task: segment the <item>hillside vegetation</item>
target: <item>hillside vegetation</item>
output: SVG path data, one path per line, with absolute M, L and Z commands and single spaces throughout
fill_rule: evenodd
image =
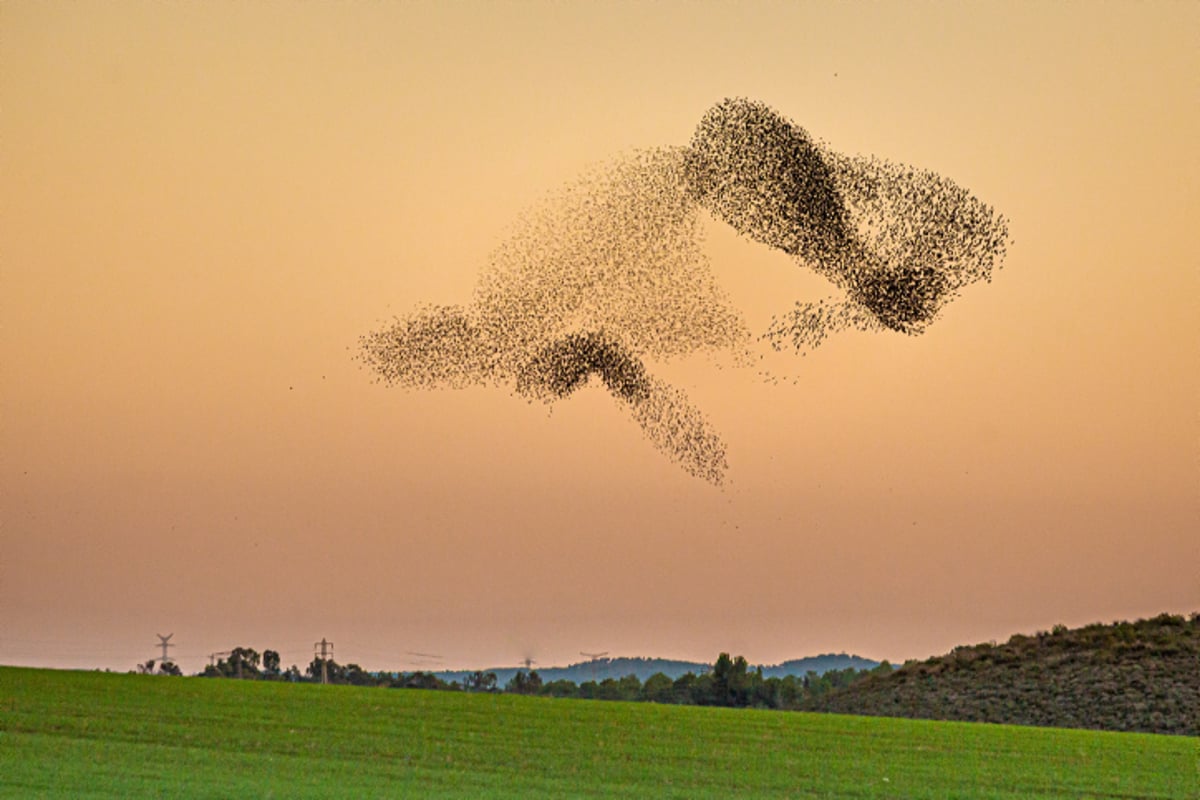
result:
M 1143 735 L 632 703 L 562 700 L 506 694 L 384 689 L 364 687 L 0 668 L 0 798 L 332 798 L 731 798 L 995 798 L 1196 798 L 1196 745 L 1190 738 Z
M 813 710 L 869 715 L 1191 735 L 1200 737 L 1200 614 L 1186 617 L 1164 614 L 1149 620 L 1090 625 L 1071 630 L 1061 626 L 1032 636 L 1016 635 L 1003 645 L 991 643 L 959 647 L 947 655 L 907 664 L 890 674 L 876 673 L 847 687 L 813 699 L 807 707 Z

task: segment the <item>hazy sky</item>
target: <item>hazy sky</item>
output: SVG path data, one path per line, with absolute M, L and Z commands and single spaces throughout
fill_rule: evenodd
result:
M 571 663 L 584 651 L 710 660 L 724 649 L 763 663 L 837 650 L 898 661 L 1038 628 L 1200 610 L 1200 167 L 1199 5 L 1192 3 L 927 4 L 733 3 L 3 3 L 0 17 L 0 664 L 128 668 L 156 654 L 155 633 L 174 633 L 175 656 L 188 672 L 235 645 L 281 650 L 285 664 L 308 664 L 314 640 L 332 639 L 338 661 L 410 671 L 430 652 L 449 667 Z M 731 466 L 723 489 L 689 476 L 653 448 L 613 398 L 596 386 L 548 409 L 494 388 L 422 393 L 382 387 L 352 360 L 359 336 L 422 303 L 468 303 L 479 272 L 522 210 L 591 167 L 635 148 L 686 144 L 705 109 L 727 95 L 763 100 L 836 149 L 908 162 L 952 178 L 1008 216 L 1013 243 L 992 284 L 970 287 L 923 336 L 846 332 L 803 358 L 779 356 L 797 380 L 774 385 L 701 356 L 660 366 L 722 432 Z M 789 259 L 712 222 L 705 245 L 719 280 L 753 327 L 832 287 Z

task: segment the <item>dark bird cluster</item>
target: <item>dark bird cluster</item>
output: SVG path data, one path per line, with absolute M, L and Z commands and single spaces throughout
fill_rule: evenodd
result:
M 851 328 L 919 334 L 964 286 L 989 277 L 1003 259 L 1007 237 L 1006 220 L 961 188 L 939 175 L 871 157 L 844 156 L 813 140 L 804 130 L 762 103 L 727 98 L 704 114 L 689 145 L 640 151 L 587 174 L 518 219 L 508 238 L 490 255 L 470 306 L 427 306 L 361 338 L 359 356 L 386 383 L 413 388 L 457 388 L 480 383 L 512 386 L 520 396 L 551 403 L 567 396 L 596 376 L 629 410 L 652 443 L 692 474 L 719 484 L 727 467 L 723 443 L 680 390 L 650 376 L 643 359 L 666 359 L 700 351 L 727 351 L 749 364 L 754 337 L 715 280 L 701 245 L 704 212 L 753 240 L 782 251 L 826 277 L 843 292 L 841 298 L 798 303 L 760 336 L 777 350 L 789 343 L 800 353 L 819 345 L 830 333 Z
M 764 105 L 742 99 L 730 99 L 716 105 L 701 118 L 685 160 L 690 187 L 697 202 L 743 235 L 792 255 L 802 257 L 820 268 L 845 246 L 849 233 L 848 213 L 835 186 L 832 170 L 806 132 Z
M 568 335 L 550 343 L 522 368 L 517 377 L 517 391 L 523 394 L 556 399 L 565 397 L 588 380 L 593 373 L 599 375 L 611 393 L 618 398 L 631 402 L 645 401 L 649 392 L 649 384 L 645 369 L 641 362 L 617 342 L 598 332 Z

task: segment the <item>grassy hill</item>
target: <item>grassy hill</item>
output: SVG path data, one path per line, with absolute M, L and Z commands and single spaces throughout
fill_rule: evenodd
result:
M 1196 798 L 1197 741 L 1176 737 L 631 703 L 577 701 L 504 695 L 0 668 L 0 798 L 265 797 L 586 798 L 806 798 L 829 797 L 882 798 Z
M 991 643 L 960 647 L 946 655 L 907 665 L 888 675 L 875 675 L 813 701 L 811 709 L 855 714 L 1177 734 L 1200 736 L 1200 614 L 1189 618 L 1164 614 L 1149 620 L 1092 625 L 1072 630 L 1061 627 L 1031 636 L 1017 635 L 1001 646 Z

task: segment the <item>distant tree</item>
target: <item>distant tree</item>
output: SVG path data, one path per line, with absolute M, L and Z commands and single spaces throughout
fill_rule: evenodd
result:
M 532 695 L 540 693 L 543 683 L 542 679 L 535 669 L 527 674 L 519 670 L 514 675 L 506 686 L 504 691 L 512 693 Z
M 604 678 L 598 685 L 594 695 L 595 699 L 608 700 L 618 700 L 622 699 L 622 693 L 620 683 L 612 678 Z
M 268 649 L 263 652 L 262 657 L 263 675 L 271 679 L 277 679 L 280 675 L 281 658 L 277 651 Z
M 642 686 L 641 699 L 649 702 L 662 703 L 675 703 L 674 683 L 665 673 L 658 672 L 648 678 Z
M 207 677 L 258 678 L 259 674 L 260 655 L 255 649 L 244 647 L 238 647 L 230 651 L 227 658 L 223 658 L 205 667 L 200 676 Z
M 746 659 L 741 656 L 732 659 L 729 654 L 724 652 L 719 655 L 712 672 L 712 690 L 709 704 L 725 706 L 749 706 L 751 691 L 751 683 Z
M 713 705 L 715 694 L 715 681 L 712 673 L 705 673 L 695 677 L 690 686 L 690 697 L 688 702 L 697 705 Z
M 331 658 L 324 661 L 324 672 L 330 684 L 340 684 L 345 683 L 345 668 Z M 305 674 L 311 682 L 321 683 L 323 674 L 322 659 L 315 656 L 306 669 Z
M 475 671 L 466 677 L 464 683 L 464 687 L 467 691 L 480 692 L 494 692 L 497 688 L 498 679 L 494 672 L 489 672 Z
M 697 677 L 693 672 L 688 672 L 675 679 L 673 684 L 672 691 L 674 698 L 673 702 L 680 704 L 697 704 L 695 684 L 696 686 Z
M 398 676 L 392 685 L 404 688 L 427 689 L 436 689 L 449 688 L 435 674 L 418 671 L 406 676 Z
M 734 660 L 734 668 L 731 674 L 728 689 L 732 699 L 732 705 L 739 707 L 747 707 L 753 705 L 757 687 L 763 682 L 761 670 L 750 671 L 747 661 L 744 657 L 739 655 Z
M 721 652 L 715 663 L 711 674 L 713 679 L 712 684 L 712 692 L 706 704 L 717 705 L 731 705 L 731 699 L 729 686 L 731 674 L 733 670 L 733 661 L 728 653 Z
M 754 673 L 750 673 L 750 684 L 748 698 L 748 705 L 755 708 L 772 709 L 778 709 L 783 707 L 781 697 L 782 679 L 775 677 L 764 679 L 762 669 L 758 668 Z
M 796 709 L 800 707 L 804 699 L 804 688 L 802 679 L 794 675 L 786 675 L 780 680 L 777 692 L 778 702 L 778 708 L 785 709 Z
M 259 674 L 260 654 L 252 648 L 244 647 L 236 647 L 230 654 L 228 661 L 234 673 L 234 677 L 243 678 L 257 678 Z
M 378 682 L 375 676 L 358 665 L 352 663 L 346 665 L 342 673 L 342 681 L 351 685 L 362 686 L 373 686 Z
M 153 658 L 145 662 L 137 664 L 136 669 L 137 674 L 154 675 L 152 674 L 182 676 L 182 671 L 173 661 L 169 661 L 156 662 Z
M 618 688 L 619 699 L 625 701 L 635 701 L 640 699 L 642 687 L 641 681 L 636 675 L 631 673 L 622 678 L 617 682 Z
M 574 698 L 579 697 L 579 687 L 572 681 L 564 679 L 560 679 L 544 683 L 539 694 L 560 698 Z

